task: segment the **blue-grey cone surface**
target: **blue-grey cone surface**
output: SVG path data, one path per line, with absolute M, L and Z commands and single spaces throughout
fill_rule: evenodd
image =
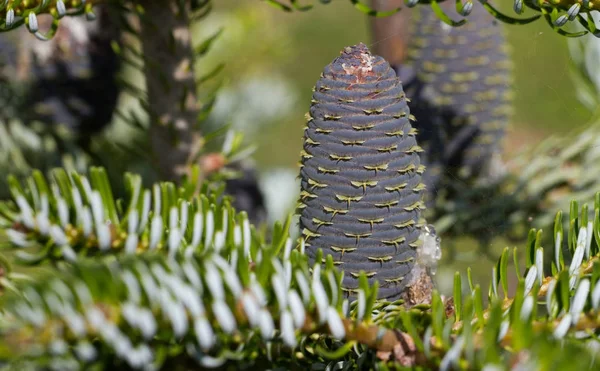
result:
M 318 249 L 323 249 L 324 256 L 331 255 L 334 261 L 344 272 L 343 286 L 348 295 L 353 295 L 358 287 L 358 275 L 361 270 L 365 271 L 371 283 L 379 281 L 379 298 L 397 298 L 410 280 L 411 270 L 415 263 L 417 241 L 420 234 L 419 218 L 423 206 L 422 195 L 424 188 L 420 178 L 425 168 L 420 163 L 416 134 L 409 121 L 410 112 L 402 86 L 395 72 L 383 58 L 372 55 L 363 43 L 345 48 L 335 60 L 325 68 L 315 87 L 304 139 L 301 166 L 300 226 L 306 243 L 306 252 L 313 261 Z
M 411 110 L 417 121 L 413 125 L 419 130 L 418 139 L 425 152 L 421 160 L 429 168 L 424 179 L 430 192 L 436 192 L 443 173 L 450 183 L 457 181 L 468 182 L 486 175 L 492 156 L 500 153 L 502 140 L 511 114 L 511 64 L 502 27 L 479 3 L 475 2 L 467 23 L 459 27 L 452 27 L 443 23 L 428 6 L 413 9 L 414 16 L 410 25 L 410 40 L 406 63 L 396 67 L 411 105 Z

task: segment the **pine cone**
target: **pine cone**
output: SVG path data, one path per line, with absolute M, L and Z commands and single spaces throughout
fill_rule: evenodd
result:
M 491 175 L 494 155 L 499 155 L 501 144 L 511 112 L 511 65 L 502 28 L 481 4 L 475 3 L 467 24 L 459 27 L 451 27 L 445 24 L 427 6 L 413 9 L 414 15 L 410 30 L 410 44 L 406 63 L 396 68 L 411 102 L 411 111 L 416 117 L 415 127 L 419 130 L 418 140 L 425 150 L 422 161 L 429 168 L 424 180 L 430 192 L 463 182 L 471 182 Z
M 343 286 L 348 294 L 352 295 L 358 287 L 358 275 L 361 270 L 365 271 L 371 283 L 379 281 L 379 298 L 397 298 L 410 280 L 411 271 L 415 263 L 417 242 L 420 234 L 420 215 L 423 208 L 421 175 L 425 169 L 420 163 L 418 152 L 422 151 L 415 138 L 416 133 L 409 121 L 410 114 L 402 86 L 394 71 L 383 58 L 372 55 L 364 43 L 344 49 L 339 57 L 326 67 L 315 87 L 308 124 L 305 130 L 301 172 L 301 213 L 300 224 L 306 243 L 307 254 L 314 261 L 318 249 L 322 249 L 325 255 L 332 255 L 334 262 L 345 272 Z

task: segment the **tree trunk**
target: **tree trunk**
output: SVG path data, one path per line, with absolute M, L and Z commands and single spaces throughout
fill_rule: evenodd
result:
M 404 0 L 372 0 L 372 7 L 377 10 L 384 11 L 402 7 L 402 10 L 396 14 L 386 17 L 371 17 L 372 48 L 375 54 L 382 56 L 385 59 L 393 66 L 401 64 L 406 58 L 407 47 L 409 42 L 409 26 L 411 14 L 411 10 L 405 5 Z
M 141 31 L 140 35 L 145 62 L 144 70 L 147 87 L 147 100 L 151 123 L 150 133 L 153 156 L 161 177 L 165 180 L 177 181 L 184 173 L 192 152 L 195 135 L 194 131 L 199 110 L 193 66 L 194 58 L 190 28 L 190 12 L 189 5 L 178 5 L 189 3 L 173 0 L 148 0 L 143 3 L 144 12 L 141 16 Z

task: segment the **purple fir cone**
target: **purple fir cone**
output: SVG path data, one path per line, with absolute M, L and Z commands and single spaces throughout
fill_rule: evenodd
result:
M 372 55 L 363 43 L 345 48 L 335 60 L 325 68 L 315 87 L 308 123 L 305 131 L 301 165 L 300 225 L 306 244 L 306 251 L 313 264 L 318 249 L 322 249 L 325 256 L 331 255 L 336 265 L 345 272 L 342 284 L 348 294 L 353 295 L 358 287 L 359 272 L 364 270 L 371 284 L 376 280 L 379 284 L 379 298 L 395 299 L 403 292 L 415 262 L 417 244 L 420 233 L 420 214 L 424 206 L 422 198 L 425 187 L 421 180 L 424 169 L 418 154 L 423 150 L 417 145 L 416 132 L 409 120 L 411 116 L 402 86 L 395 72 L 383 58 Z

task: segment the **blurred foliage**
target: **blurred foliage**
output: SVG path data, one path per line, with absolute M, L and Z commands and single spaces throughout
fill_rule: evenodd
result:
M 23 249 L 41 242 L 45 253 L 42 258 L 70 262 L 45 279 L 13 286 L 21 277 L 12 274 L 9 266 L 3 263 L 5 294 L 2 299 L 0 360 L 10 369 L 67 369 L 120 367 L 170 369 L 183 366 L 187 369 L 218 367 L 222 365 L 264 367 L 298 367 L 311 364 L 345 369 L 367 367 L 382 369 L 413 366 L 443 369 L 482 369 L 486 367 L 551 369 L 555 365 L 573 365 L 572 354 L 563 349 L 577 351 L 577 368 L 596 367 L 598 316 L 600 306 L 600 192 L 596 196 L 593 219 L 589 219 L 584 209 L 574 206 L 568 216 L 569 228 L 564 230 L 560 212 L 557 216 L 547 259 L 541 244 L 541 231 L 531 230 L 525 248 L 525 270 L 517 258 L 517 250 L 504 249 L 491 274 L 492 281 L 486 294 L 468 271 L 466 276 L 455 273 L 453 297 L 446 300 L 435 291 L 430 304 L 407 308 L 407 303 L 376 301 L 377 285 L 369 286 L 365 275 L 361 274 L 357 300 L 350 303 L 344 297 L 341 285 L 342 274 L 334 266 L 331 257 L 309 269 L 302 241 L 295 249 L 289 236 L 289 222 L 275 225 L 269 244 L 249 224 L 243 213 L 236 216 L 226 203 L 218 202 L 213 189 L 189 183 L 178 189 L 170 182 L 143 189 L 138 175 L 127 175 L 128 198 L 115 201 L 103 169 L 92 169 L 90 178 L 58 170 L 50 180 L 38 173 L 25 183 L 12 182 L 13 202 L 4 203 L 0 209 L 13 248 Z M 516 288 L 509 288 L 509 279 L 516 280 Z M 92 261 L 83 258 L 90 253 L 97 257 Z M 29 264 L 40 264 L 40 259 L 29 259 Z
M 478 254 L 475 269 L 448 279 L 448 266 L 439 272 L 440 290 L 451 298 L 434 293 L 430 304 L 409 308 L 411 303 L 376 301 L 377 284 L 369 286 L 363 273 L 356 302 L 345 301 L 341 286 L 343 273 L 334 267 L 331 257 L 316 256 L 317 265 L 309 267 L 302 240 L 294 243 L 295 231 L 284 204 L 299 192 L 292 169 L 300 150 L 305 102 L 309 102 L 313 81 L 343 46 L 369 40 L 366 17 L 350 5 L 370 13 L 359 1 L 315 1 L 311 12 L 302 12 L 310 2 L 278 0 L 283 13 L 258 2 L 192 0 L 193 5 L 206 11 L 193 26 L 198 85 L 207 104 L 200 117 L 205 135 L 201 150 L 214 151 L 217 171 L 206 175 L 195 165 L 181 184 L 159 182 L 147 162 L 146 132 L 148 127 L 140 66 L 144 61 L 134 40 L 120 55 L 128 66 L 123 74 L 124 94 L 112 125 L 93 139 L 85 156 L 64 127 L 27 126 L 17 120 L 0 121 L 0 172 L 14 175 L 0 190 L 0 241 L 7 255 L 0 255 L 0 363 L 4 369 L 138 368 L 189 369 L 226 366 L 337 369 L 372 367 L 383 370 L 410 367 L 449 369 L 597 368 L 600 291 L 600 201 L 595 173 L 598 152 L 595 104 L 598 94 L 594 67 L 597 46 L 579 40 L 571 43 L 575 69 L 570 69 L 566 38 L 559 37 L 542 21 L 507 28 L 516 66 L 516 115 L 507 154 L 513 175 L 446 205 L 450 228 L 444 252 L 454 243 L 458 251 L 474 253 L 473 244 L 462 242 L 470 236 L 482 237 L 488 252 L 498 252 L 498 261 L 488 266 Z M 233 175 L 226 165 L 250 156 L 239 132 L 227 131 L 230 126 L 244 133 L 257 148 L 256 157 L 261 168 L 279 167 L 260 180 L 271 195 L 272 219 L 282 219 L 266 232 L 231 207 L 232 200 L 223 194 L 224 181 Z M 91 1 L 6 1 L 0 4 L 1 31 L 22 26 L 41 39 L 52 36 L 64 12 L 94 18 Z M 541 12 L 561 34 L 566 12 L 577 22 L 594 3 L 518 1 L 501 6 L 528 9 L 522 18 Z M 529 145 L 530 128 L 537 138 L 554 131 L 569 132 L 576 126 L 582 130 L 571 137 L 560 134 L 521 156 L 513 155 Z M 511 237 L 512 227 L 525 237 L 520 249 L 496 251 L 492 238 Z M 49 32 L 38 28 L 38 13 L 49 13 L 55 18 Z M 140 15 L 140 8 L 127 8 L 128 14 Z M 418 5 L 436 7 L 436 1 Z
M 417 6 L 430 6 L 441 21 L 452 26 L 460 26 L 466 23 L 473 7 L 474 1 L 483 4 L 487 11 L 497 20 L 504 23 L 514 25 L 522 25 L 531 23 L 543 18 L 549 27 L 561 35 L 569 37 L 577 37 L 588 34 L 600 37 L 598 29 L 593 16 L 598 14 L 599 6 L 593 2 L 576 0 L 559 0 L 555 1 L 537 0 L 512 0 L 512 12 L 507 13 L 502 7 L 484 0 L 455 0 L 455 9 L 461 16 L 459 20 L 454 19 L 446 13 L 440 5 L 445 0 L 406 0 L 403 6 L 386 7 L 386 9 L 379 9 L 359 0 L 348 0 L 359 11 L 369 16 L 380 17 L 390 16 L 405 9 Z M 312 9 L 313 5 L 309 2 L 305 5 L 301 5 L 298 0 L 262 0 L 275 7 L 287 12 L 298 11 L 306 11 Z M 329 4 L 332 0 L 318 0 L 322 4 Z M 522 16 L 527 10 L 529 11 L 527 16 Z M 572 29 L 578 26 L 583 29 Z M 508 2 L 500 5 L 509 5 Z

